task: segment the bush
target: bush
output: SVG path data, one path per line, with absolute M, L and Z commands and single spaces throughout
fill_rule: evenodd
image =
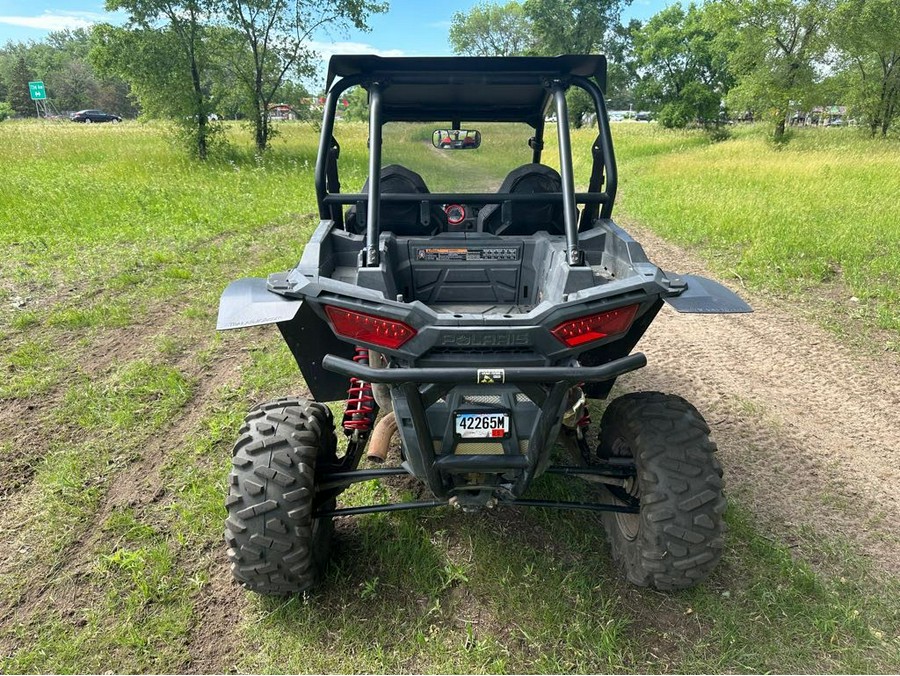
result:
M 732 137 L 731 130 L 726 126 L 717 124 L 708 127 L 707 131 L 709 138 L 712 143 L 716 143 L 726 141 Z
M 660 109 L 657 118 L 659 124 L 666 128 L 682 129 L 694 120 L 694 113 L 689 104 L 683 101 L 675 101 L 666 104 Z
M 12 109 L 9 103 L 5 102 L 0 102 L 0 123 L 12 115 Z
M 698 82 L 692 82 L 685 86 L 680 93 L 679 97 L 666 103 L 659 111 L 658 120 L 661 125 L 668 128 L 684 128 L 694 122 L 717 119 L 720 101 L 717 94 Z

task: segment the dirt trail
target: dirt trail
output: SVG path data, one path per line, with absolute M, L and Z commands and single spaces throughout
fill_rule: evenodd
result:
M 648 355 L 649 366 L 621 382 L 626 389 L 657 389 L 679 394 L 692 401 L 705 415 L 717 440 L 730 494 L 737 495 L 762 521 L 788 540 L 801 526 L 814 528 L 818 533 L 844 536 L 855 542 L 877 567 L 892 573 L 900 572 L 900 381 L 900 361 L 895 356 L 869 357 L 855 354 L 834 336 L 795 315 L 789 306 L 735 289 L 755 307 L 751 315 L 681 315 L 666 306 L 637 347 Z M 643 245 L 651 261 L 665 269 L 711 275 L 694 255 L 630 224 L 626 227 Z

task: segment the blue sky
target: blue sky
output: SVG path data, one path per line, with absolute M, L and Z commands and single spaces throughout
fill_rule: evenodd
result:
M 445 0 L 439 3 L 420 0 L 391 0 L 389 13 L 375 16 L 370 22 L 371 32 L 352 31 L 345 33 L 317 35 L 317 46 L 322 53 L 349 52 L 379 53 L 383 55 L 450 55 L 447 34 L 450 18 L 454 12 L 471 7 L 478 0 Z M 103 0 L 0 0 L 0 45 L 9 41 L 41 40 L 51 30 L 82 27 L 101 21 L 120 22 L 123 15 L 105 13 Z M 626 12 L 625 17 L 647 18 L 674 0 L 634 0 Z

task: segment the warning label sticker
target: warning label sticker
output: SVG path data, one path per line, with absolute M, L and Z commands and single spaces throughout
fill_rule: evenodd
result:
M 514 261 L 519 259 L 519 252 L 517 247 L 497 247 L 457 248 L 443 247 L 441 248 L 420 248 L 416 250 L 416 260 L 423 261 L 478 261 L 485 260 L 494 261 L 509 260 Z

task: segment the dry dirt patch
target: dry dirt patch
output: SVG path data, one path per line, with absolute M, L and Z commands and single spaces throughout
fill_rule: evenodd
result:
M 666 306 L 637 347 L 648 355 L 649 365 L 622 383 L 629 389 L 656 389 L 676 393 L 692 401 L 708 419 L 718 444 L 730 492 L 737 495 L 767 524 L 789 539 L 800 527 L 811 527 L 820 534 L 841 535 L 856 543 L 877 567 L 892 573 L 900 572 L 900 451 L 900 362 L 892 355 L 867 356 L 854 353 L 834 336 L 798 316 L 791 306 L 736 288 L 755 308 L 753 315 L 680 315 Z M 643 229 L 628 224 L 652 261 L 665 269 L 711 275 L 696 257 Z

